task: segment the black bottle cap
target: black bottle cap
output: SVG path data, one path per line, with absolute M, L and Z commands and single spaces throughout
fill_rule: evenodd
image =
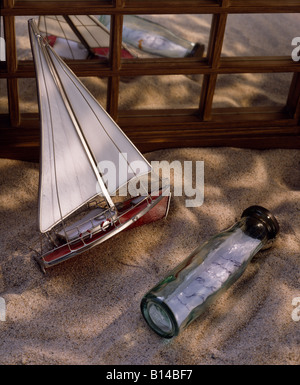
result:
M 200 43 L 196 43 L 193 48 L 191 52 L 185 56 L 188 57 L 196 57 L 201 58 L 203 55 L 205 47 L 204 45 Z
M 265 226 L 267 230 L 269 239 L 275 239 L 279 231 L 279 225 L 276 219 L 272 213 L 263 207 L 255 205 L 249 207 L 243 211 L 242 216 L 243 217 L 252 217 L 257 219 L 262 222 Z

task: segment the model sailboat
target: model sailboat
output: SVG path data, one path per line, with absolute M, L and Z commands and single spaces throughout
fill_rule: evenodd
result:
M 41 160 L 39 206 L 39 230 L 47 239 L 45 252 L 43 248 L 38 260 L 43 269 L 54 265 L 95 246 L 127 228 L 160 219 L 167 214 L 170 198 L 168 186 L 159 187 L 154 194 L 153 188 L 149 194 L 147 185 L 137 196 L 131 196 L 121 201 L 116 200 L 114 193 L 136 179 L 141 186 L 140 176 L 151 174 L 151 166 L 75 75 L 40 34 L 35 22 L 31 19 L 29 23 L 29 31 L 36 72 L 41 123 Z M 116 183 L 111 183 L 107 180 L 104 167 L 114 164 L 117 170 L 121 163 L 124 169 L 119 171 Z M 138 163 L 138 170 L 132 166 Z

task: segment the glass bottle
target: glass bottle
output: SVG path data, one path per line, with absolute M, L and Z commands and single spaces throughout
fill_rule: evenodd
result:
M 275 217 L 266 209 L 260 206 L 251 206 L 244 211 L 240 220 L 227 230 L 219 233 L 197 248 L 165 278 L 147 293 L 141 301 L 141 311 L 146 321 L 151 328 L 162 337 L 171 338 L 175 336 L 200 315 L 215 298 L 229 287 L 240 277 L 255 254 L 260 250 L 271 246 L 279 231 L 279 226 Z
M 177 36 L 166 28 L 159 24 L 135 15 L 125 15 L 124 17 L 122 37 L 122 41 L 133 46 L 139 50 L 145 52 L 155 55 L 166 57 L 177 58 L 191 56 L 203 57 L 204 48 L 205 48 L 203 44 L 191 42 L 187 40 Z M 110 15 L 99 15 L 99 21 L 109 29 L 110 27 Z

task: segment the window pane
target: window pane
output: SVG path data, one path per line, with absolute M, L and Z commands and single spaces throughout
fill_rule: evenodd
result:
M 15 17 L 16 39 L 17 56 L 18 60 L 32 60 L 32 55 L 29 37 L 28 32 L 28 20 L 32 18 L 34 18 L 37 22 L 39 17 L 35 16 L 18 16 L 16 17 Z
M 202 80 L 202 75 L 192 78 L 182 75 L 163 75 L 161 76 L 143 76 L 135 78 L 121 78 L 120 87 L 120 92 L 119 107 L 121 110 L 148 109 L 175 109 L 198 108 L 200 96 Z
M 234 14 L 228 15 L 224 40 L 222 51 L 222 56 L 290 56 L 292 51 L 291 41 L 294 37 L 299 36 L 300 14 L 283 14 Z
M 37 113 L 38 111 L 37 93 L 36 84 L 36 79 L 34 78 L 22 78 L 18 80 L 19 95 L 20 105 L 19 103 L 21 113 Z
M 107 97 L 107 78 L 91 77 L 81 77 L 80 80 L 97 100 L 104 109 L 106 109 Z
M 123 33 L 122 38 L 124 46 L 122 54 L 123 58 L 127 58 L 136 57 L 140 58 L 155 57 L 163 57 L 180 58 L 190 56 L 202 57 L 206 55 L 212 16 L 210 15 L 125 15 L 123 21 Z M 109 29 L 110 27 L 110 16 L 105 16 L 101 15 L 99 18 L 100 22 Z M 123 51 L 128 50 L 129 54 Z
M 6 61 L 6 51 L 5 47 L 4 30 L 3 18 L 4 17 L 0 16 L 0 62 L 2 62 Z
M 249 74 L 231 74 L 219 75 L 217 81 L 213 102 L 213 107 L 249 107 L 272 106 L 284 106 L 286 103 L 290 85 L 293 74 L 291 73 L 276 73 L 254 74 L 247 73 Z
M 0 113 L 8 113 L 8 104 L 7 87 L 7 83 L 6 79 L 0 79 Z
M 48 41 L 60 57 L 71 60 L 84 60 L 88 59 L 95 60 L 107 61 L 109 51 L 110 33 L 102 26 L 97 17 L 90 15 L 67 15 L 63 16 L 57 15 L 50 15 L 46 16 L 35 16 L 34 18 L 42 35 L 46 37 Z M 16 18 L 17 54 L 19 60 L 28 60 L 32 59 L 32 55 L 28 31 L 28 20 L 32 17 L 27 17 L 22 16 Z

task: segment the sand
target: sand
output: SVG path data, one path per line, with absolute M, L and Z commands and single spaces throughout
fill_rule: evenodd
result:
M 89 251 L 49 270 L 43 275 L 33 259 L 39 240 L 37 219 L 39 164 L 0 159 L 0 296 L 6 302 L 6 321 L 0 321 L 0 364 L 193 364 L 299 364 L 300 321 L 296 322 L 297 308 L 291 302 L 300 296 L 300 219 L 300 150 L 277 149 L 264 151 L 227 148 L 184 148 L 157 151 L 145 155 L 150 160 L 204 161 L 205 177 L 204 203 L 200 207 L 186 208 L 185 197 L 173 197 L 168 217 L 164 220 L 122 233 Z M 253 204 L 260 204 L 272 211 L 279 221 L 281 229 L 277 242 L 271 249 L 259 253 L 250 264 L 242 277 L 214 304 L 179 336 L 172 340 L 164 340 L 149 329 L 140 312 L 140 302 L 143 295 L 198 245 L 236 221 L 245 208 Z M 247 23 L 240 14 L 231 17 L 222 55 L 289 54 L 291 37 L 297 36 L 297 15 L 278 15 L 261 20 L 261 15 L 247 15 Z M 124 108 L 152 108 L 182 105 L 189 107 L 197 106 L 202 77 L 177 76 L 131 79 L 121 84 L 120 104 Z M 257 75 L 245 74 L 238 77 L 224 75 L 214 101 L 215 107 L 230 106 L 280 105 L 285 103 L 288 85 L 285 74 Z M 21 110 L 25 112 L 37 111 L 34 79 L 20 88 L 22 100 Z M 184 37 L 193 41 L 198 40 L 192 23 L 199 22 L 195 15 L 189 18 L 190 33 L 185 32 L 186 21 L 174 23 Z M 87 85 L 98 91 L 97 98 L 105 105 L 106 80 L 87 79 Z M 205 39 L 208 35 L 210 17 L 206 16 L 201 19 L 201 38 Z M 20 40 L 19 55 L 28 55 L 28 37 Z M 17 29 L 21 37 L 27 26 L 24 19 L 17 19 Z M 5 97 L 1 94 L 0 112 L 5 111 Z
M 0 296 L 6 300 L 6 321 L 1 323 L 0 363 L 5 364 L 256 364 L 299 364 L 299 322 L 293 320 L 293 298 L 300 297 L 299 207 L 300 195 L 300 150 L 245 150 L 228 148 L 158 150 L 145 156 L 150 160 L 178 160 L 205 161 L 205 199 L 201 207 L 189 208 L 185 206 L 185 197 L 173 197 L 168 217 L 160 221 L 124 232 L 83 254 L 48 270 L 46 275 L 42 274 L 33 258 L 34 253 L 29 247 L 36 247 L 38 241 L 37 220 L 38 165 L 14 160 L 0 160 L 0 201 L 1 213 Z M 260 204 L 272 211 L 280 223 L 281 232 L 273 248 L 257 254 L 242 277 L 204 314 L 173 340 L 164 340 L 149 329 L 142 317 L 139 307 L 142 296 L 198 245 L 238 219 L 244 209 L 253 204 Z

